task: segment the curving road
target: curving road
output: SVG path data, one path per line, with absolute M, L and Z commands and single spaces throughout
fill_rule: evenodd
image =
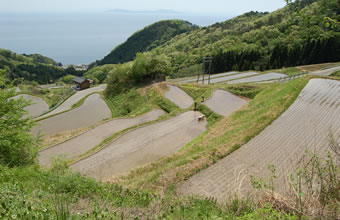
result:
M 155 109 L 150 112 L 138 117 L 133 118 L 121 119 L 117 119 L 109 121 L 98 126 L 78 136 L 67 141 L 47 149 L 40 152 L 39 159 L 40 165 L 47 167 L 51 166 L 53 158 L 59 155 L 64 155 L 68 159 L 81 155 L 87 152 L 97 145 L 101 143 L 104 139 L 118 132 L 130 127 L 150 121 L 154 120 L 164 114 L 163 110 Z
M 170 119 L 134 130 L 122 136 L 102 150 L 91 156 L 72 165 L 72 169 L 81 173 L 95 178 L 99 180 L 108 180 L 114 176 L 136 167 L 156 160 L 175 152 L 205 131 L 207 123 L 206 121 L 198 121 L 199 112 L 189 111 Z
M 312 79 L 303 90 L 295 102 L 276 120 L 261 133 L 239 149 L 210 167 L 202 171 L 185 182 L 178 187 L 178 193 L 184 195 L 189 195 L 196 194 L 205 197 L 214 197 L 220 202 L 224 202 L 231 195 L 238 193 L 242 195 L 252 191 L 250 184 L 250 174 L 258 178 L 262 177 L 267 181 L 270 174 L 266 166 L 271 164 L 276 166 L 278 178 L 275 188 L 281 192 L 285 192 L 285 178 L 294 168 L 297 162 L 304 154 L 306 149 L 315 150 L 319 152 L 323 152 L 328 149 L 329 143 L 328 136 L 331 131 L 334 135 L 335 141 L 340 142 L 340 81 L 320 79 Z

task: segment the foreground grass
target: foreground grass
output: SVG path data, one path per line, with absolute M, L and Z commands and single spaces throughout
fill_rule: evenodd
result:
M 201 170 L 210 166 L 220 159 L 226 156 L 246 143 L 253 137 L 258 134 L 284 112 L 294 101 L 309 80 L 306 76 L 302 78 L 297 79 L 285 84 L 276 84 L 268 85 L 260 92 L 255 97 L 245 108 L 220 121 L 209 127 L 208 131 L 204 133 L 182 149 L 182 150 L 168 157 L 150 164 L 144 167 L 131 171 L 129 174 L 113 180 L 112 181 L 123 185 L 155 190 L 159 192 L 165 192 L 176 184 L 188 178 Z
M 44 171 L 36 167 L 7 168 L 0 165 L 0 218 L 3 219 L 137 219 L 141 218 L 146 219 L 252 219 L 271 219 L 280 217 L 286 219 L 295 219 L 297 217 L 278 212 L 269 205 L 264 206 L 260 208 L 256 208 L 256 204 L 250 200 L 245 200 L 233 199 L 225 206 L 218 205 L 214 200 L 207 200 L 195 198 L 180 199 L 168 194 L 161 198 L 148 191 L 137 189 L 127 189 L 115 184 L 111 184 L 99 183 L 94 180 L 73 173 L 69 170 L 59 164 L 50 171 Z

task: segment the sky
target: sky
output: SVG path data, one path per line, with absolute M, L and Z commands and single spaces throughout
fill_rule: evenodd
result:
M 122 9 L 138 11 L 147 10 L 157 10 L 161 9 L 174 10 L 179 12 L 207 14 L 231 14 L 236 15 L 250 11 L 273 11 L 284 6 L 286 2 L 283 0 L 0 0 L 0 12 L 70 12 L 96 12 L 105 11 L 111 9 Z

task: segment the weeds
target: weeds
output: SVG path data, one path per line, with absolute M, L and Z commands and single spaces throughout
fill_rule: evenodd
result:
M 302 157 L 293 173 L 289 175 L 289 189 L 284 196 L 276 193 L 275 192 L 275 180 L 277 177 L 275 173 L 276 169 L 273 165 L 269 165 L 268 168 L 271 172 L 269 184 L 261 178 L 257 179 L 251 175 L 251 184 L 253 188 L 262 192 L 261 198 L 258 200 L 263 204 L 271 204 L 275 209 L 296 215 L 300 218 L 310 217 L 315 218 L 337 219 L 340 215 L 340 146 L 334 139 L 332 135 L 330 135 L 331 138 L 329 142 L 330 148 L 333 152 L 329 152 L 325 155 L 320 155 L 312 152 L 308 152 Z M 269 196 L 266 192 L 269 188 Z

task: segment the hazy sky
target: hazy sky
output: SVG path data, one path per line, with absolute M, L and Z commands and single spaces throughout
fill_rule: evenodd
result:
M 146 10 L 169 9 L 184 12 L 188 12 L 212 14 L 216 13 L 220 14 L 225 13 L 237 15 L 238 14 L 249 11 L 273 11 L 284 6 L 285 5 L 284 0 L 204 0 L 206 1 L 200 0 L 0 0 L 0 12 L 47 12 L 64 11 L 62 12 L 78 11 L 82 12 L 89 11 L 103 11 L 114 8 L 133 10 Z

